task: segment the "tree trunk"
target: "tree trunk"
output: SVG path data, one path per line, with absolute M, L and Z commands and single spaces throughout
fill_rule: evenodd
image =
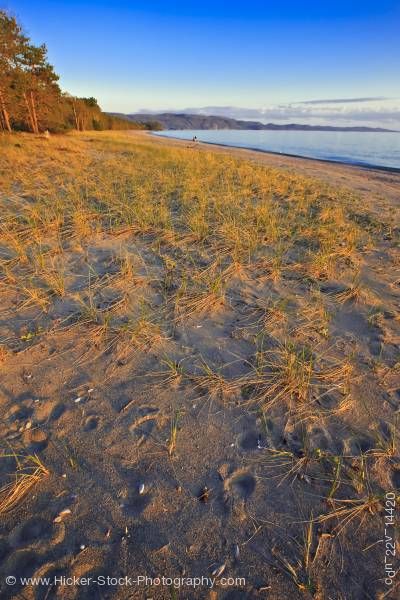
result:
M 31 90 L 30 95 L 31 102 L 32 116 L 35 129 L 35 133 L 37 134 L 39 133 L 39 129 L 36 110 L 35 103 L 35 101 L 33 93 Z
M 3 93 L 0 89 L 0 103 L 1 111 L 4 123 L 4 126 L 6 130 L 10 133 L 12 132 L 8 113 L 5 103 Z
M 75 121 L 76 130 L 79 131 L 79 122 L 78 115 L 77 115 L 75 102 L 73 100 L 72 104 L 73 108 L 73 112 Z
M 80 131 L 85 131 L 85 117 L 83 112 L 81 112 L 79 116 L 80 127 Z
M 29 123 L 32 131 L 34 133 L 36 133 L 35 129 L 35 125 L 32 114 L 31 109 L 31 107 L 27 96 L 25 92 L 24 91 L 23 95 L 26 105 L 28 112 Z

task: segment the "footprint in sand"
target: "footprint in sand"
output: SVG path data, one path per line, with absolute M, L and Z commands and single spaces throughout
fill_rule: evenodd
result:
M 65 405 L 61 402 L 56 402 L 45 401 L 39 402 L 35 410 L 35 421 L 39 423 L 43 423 L 51 421 L 57 421 L 62 415 L 66 409 Z
M 136 517 L 140 516 L 151 502 L 151 498 L 150 494 L 140 494 L 137 492 L 129 495 L 124 503 L 123 502 L 122 508 L 123 512 L 128 516 L 132 517 Z
M 320 450 L 332 453 L 336 455 L 338 454 L 342 454 L 344 450 L 344 445 L 342 440 L 337 436 L 332 437 L 331 433 L 327 429 L 323 427 L 312 427 L 310 431 L 307 433 L 308 441 L 307 443 L 309 450 Z
M 318 405 L 323 409 L 327 411 L 331 411 L 337 408 L 342 400 L 343 400 L 343 396 L 339 393 L 333 392 L 329 394 L 323 394 L 317 401 Z
M 142 547 L 145 552 L 155 552 L 167 546 L 169 542 L 167 535 L 162 530 L 162 529 L 150 522 L 144 521 L 139 528 L 136 529 L 135 534 L 135 543 Z
M 41 452 L 47 447 L 48 443 L 48 435 L 40 429 L 36 428 L 25 431 L 23 435 L 23 441 L 28 451 L 34 453 Z
M 374 440 L 370 437 L 366 435 L 361 435 L 348 439 L 345 443 L 346 448 L 346 453 L 355 456 L 363 454 L 370 450 L 374 448 L 375 444 Z
M 6 558 L 8 554 L 9 550 L 9 545 L 6 539 L 2 538 L 0 538 L 0 565 Z
M 10 558 L 6 562 L 2 570 L 5 575 L 14 574 L 18 574 L 18 578 L 31 577 L 33 573 L 40 565 L 41 558 L 38 552 L 33 550 L 18 550 L 11 554 Z M 13 587 L 13 593 L 15 594 L 18 588 L 18 579 L 17 581 L 17 585 Z
M 34 412 L 32 407 L 26 404 L 18 405 L 14 404 L 5 414 L 5 419 L 10 423 L 16 423 L 28 420 Z
M 304 454 L 304 443 L 301 434 L 295 431 L 287 431 L 283 433 L 282 442 L 283 446 L 287 446 L 292 453 L 299 457 Z
M 151 407 L 140 407 L 135 410 L 135 417 L 133 421 L 129 426 L 129 430 L 135 442 L 138 446 L 145 442 L 149 438 L 157 423 L 157 415 L 159 411 L 157 408 Z
M 400 490 L 400 468 L 393 470 L 391 478 L 393 485 L 396 490 Z
M 262 442 L 259 435 L 256 431 L 250 431 L 241 435 L 239 439 L 239 446 L 242 450 L 247 451 L 253 451 L 257 450 Z
M 51 538 L 53 530 L 52 523 L 40 518 L 33 518 L 24 523 L 18 525 L 11 533 L 9 537 L 9 540 L 12 546 L 16 547 L 23 546 L 28 546 L 34 543 L 38 544 Z
M 309 440 L 309 444 L 310 448 L 314 450 L 317 449 L 324 450 L 324 451 L 328 450 L 330 446 L 330 441 L 327 433 L 324 429 L 316 427 L 312 429 L 308 434 Z
M 389 423 L 385 421 L 381 420 L 379 422 L 379 430 L 380 434 L 386 442 L 391 442 L 395 434 L 395 428 Z
M 46 578 L 51 582 L 59 580 L 60 582 L 62 576 L 66 577 L 66 569 L 56 565 L 56 563 L 50 562 L 44 564 L 34 572 L 33 577 L 37 579 L 42 579 Z M 55 585 L 45 586 L 47 585 L 39 585 L 35 590 L 35 600 L 48 600 L 56 597 L 60 598 L 65 597 L 65 590 L 61 586 Z
M 235 497 L 242 500 L 246 500 L 250 498 L 254 491 L 256 486 L 256 481 L 252 474 L 246 471 L 236 471 L 233 475 L 226 480 L 225 484 L 225 488 L 230 491 L 233 495 Z
M 89 415 L 91 416 L 88 416 L 84 423 L 83 428 L 84 431 L 87 432 L 97 429 L 100 420 L 98 416 L 94 415 Z
M 382 352 L 383 345 L 382 344 L 382 337 L 379 335 L 375 335 L 377 336 L 372 337 L 368 344 L 369 349 L 370 353 L 374 356 L 380 356 Z
M 100 565 L 90 565 L 90 570 L 85 570 L 84 575 L 76 574 L 72 569 L 70 573 L 71 577 L 86 578 L 92 581 L 100 581 L 100 578 L 104 578 L 99 592 L 96 593 L 94 590 L 97 586 L 90 585 L 86 586 L 75 586 L 73 600 L 110 600 L 117 597 L 115 586 L 111 586 L 111 578 L 115 576 L 115 571 L 111 570 L 105 561 L 100 559 Z M 70 597 L 66 595 L 64 590 L 60 590 L 60 599 L 68 598 Z M 125 595 L 124 598 L 129 598 L 129 595 Z
M 23 547 L 37 547 L 49 544 L 53 546 L 63 541 L 65 534 L 65 526 L 63 523 L 55 524 L 50 521 L 38 517 L 34 517 L 23 523 L 16 526 L 12 531 L 9 537 L 9 542 L 14 548 Z

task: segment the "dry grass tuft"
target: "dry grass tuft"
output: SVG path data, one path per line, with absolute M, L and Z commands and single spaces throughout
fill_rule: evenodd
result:
M 288 401 L 292 409 L 305 404 L 314 404 L 327 395 L 335 392 L 344 393 L 347 387 L 352 368 L 351 364 L 346 361 L 342 362 L 326 357 L 318 357 L 310 347 L 297 345 L 290 341 L 279 342 L 273 350 L 262 350 L 257 353 L 254 368 L 254 375 L 249 377 L 247 384 L 253 388 L 252 399 L 267 409 L 280 401 Z
M 3 487 L 0 491 L 0 515 L 7 513 L 16 508 L 27 495 L 35 485 L 45 477 L 49 475 L 49 471 L 41 461 L 37 455 L 29 455 L 27 456 L 12 454 L 0 456 L 0 458 L 8 458 L 12 457 L 16 460 L 17 468 L 13 481 Z

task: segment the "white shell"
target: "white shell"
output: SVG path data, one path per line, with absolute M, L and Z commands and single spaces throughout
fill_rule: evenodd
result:
M 140 495 L 142 495 L 143 494 L 145 490 L 145 486 L 144 483 L 141 483 L 138 490 Z
M 62 518 L 68 515 L 71 514 L 71 510 L 70 509 L 66 509 L 62 511 L 61 511 L 57 517 L 55 518 L 53 522 L 55 523 L 59 523 L 64 519 Z
M 224 563 L 218 567 L 214 570 L 212 572 L 212 576 L 219 577 L 224 572 L 226 567 L 226 563 Z

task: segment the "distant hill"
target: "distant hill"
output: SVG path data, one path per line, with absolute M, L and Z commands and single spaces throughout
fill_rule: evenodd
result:
M 279 130 L 300 131 L 338 131 L 361 132 L 387 132 L 392 130 L 380 128 L 361 127 L 315 126 L 295 123 L 291 124 L 278 125 L 271 123 L 266 124 L 256 121 L 237 120 L 232 118 L 209 115 L 203 115 L 183 113 L 169 113 L 168 112 L 155 114 L 151 113 L 137 113 L 124 115 L 122 114 L 113 113 L 114 116 L 126 118 L 140 123 L 147 124 L 150 122 L 154 125 L 158 123 L 161 129 L 175 130 L 190 129 L 200 130 L 213 129 Z

